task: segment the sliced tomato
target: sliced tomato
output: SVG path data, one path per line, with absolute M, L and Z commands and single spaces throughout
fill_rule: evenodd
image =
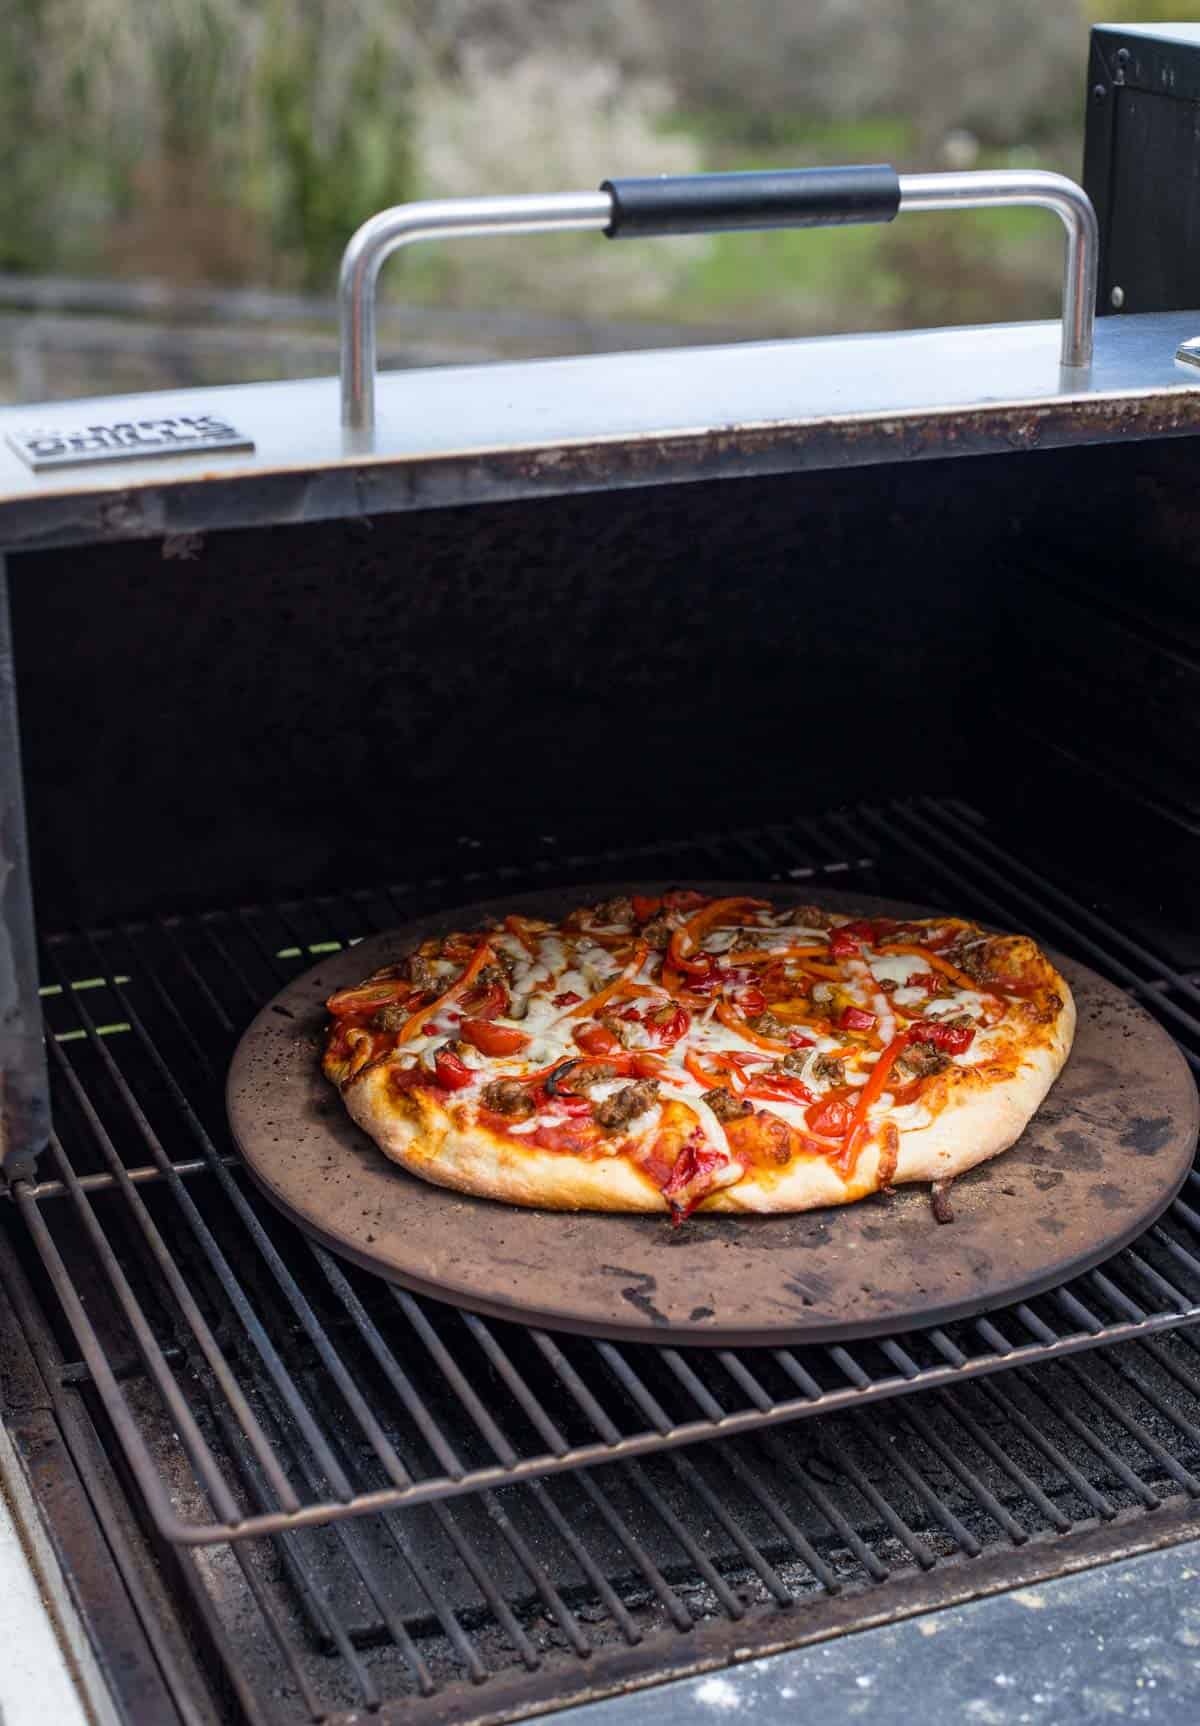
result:
M 813 1132 L 829 1137 L 843 1137 L 849 1130 L 853 1122 L 853 1111 L 847 1103 L 835 1098 L 826 1098 L 816 1103 L 806 1111 L 805 1121 Z
M 605 1026 L 595 1023 L 586 1023 L 575 1028 L 573 1034 L 575 1042 L 585 1053 L 597 1057 L 604 1057 L 623 1050 L 618 1037 Z
M 577 991 L 567 990 L 553 997 L 552 1003 L 555 1007 L 564 1008 L 578 1004 L 584 999 Z
M 476 1019 L 487 1020 L 499 1016 L 508 1004 L 507 993 L 500 983 L 489 983 L 470 990 L 461 999 L 461 1007 L 466 1015 Z
M 530 1040 L 528 1035 L 514 1028 L 497 1025 L 484 1018 L 463 1018 L 459 1028 L 459 1035 L 485 1055 L 492 1056 L 505 1056 L 515 1054 L 527 1046 Z
M 686 1035 L 690 1027 L 690 1016 L 682 1006 L 675 1005 L 669 1015 L 664 1014 L 662 1009 L 653 1009 L 644 1015 L 642 1022 L 653 1046 L 657 1048 L 670 1048 Z
M 840 959 L 855 958 L 859 957 L 859 942 L 844 928 L 838 928 L 831 931 L 829 937 L 829 950 L 834 957 Z
M 435 1075 L 437 1083 L 441 1088 L 452 1091 L 464 1088 L 472 1082 L 475 1073 L 452 1051 L 440 1050 L 435 1055 Z
M 762 990 L 756 985 L 751 984 L 734 991 L 732 997 L 739 1014 L 746 1019 L 754 1019 L 767 1009 L 767 999 Z

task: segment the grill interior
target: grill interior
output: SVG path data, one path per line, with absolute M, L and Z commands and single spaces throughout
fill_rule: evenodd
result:
M 1200 1221 L 1196 1173 L 1160 1223 L 1103 1267 L 1052 1293 L 970 1322 L 846 1348 L 688 1352 L 549 1336 L 415 1299 L 335 1260 L 276 1216 L 238 1172 L 224 1125 L 222 1084 L 232 1045 L 263 999 L 323 951 L 433 909 L 508 890 L 626 875 L 807 879 L 944 905 L 1031 932 L 1130 989 L 1175 1035 L 1194 1070 L 1200 1061 L 1200 982 L 1194 952 L 1083 902 L 1044 864 L 957 801 L 921 800 L 602 856 L 547 856 L 520 870 L 469 852 L 471 869 L 415 884 L 47 938 L 43 974 L 57 1132 L 37 1186 L 19 1185 L 3 1220 L 4 1284 L 34 1350 L 82 1491 L 101 1512 L 129 1611 L 128 1637 L 146 1639 L 163 1702 L 185 1719 L 312 1720 L 394 1704 L 406 1718 L 493 1719 L 732 1656 L 733 1648 L 786 1643 L 1001 1577 L 1063 1563 L 1111 1524 L 1128 1543 L 1168 1537 L 1180 1507 L 1200 1492 L 1200 1341 Z M 95 1577 L 66 1544 L 78 1601 L 91 1620 L 113 1577 Z M 113 1661 L 115 1693 L 129 1707 L 128 1678 Z

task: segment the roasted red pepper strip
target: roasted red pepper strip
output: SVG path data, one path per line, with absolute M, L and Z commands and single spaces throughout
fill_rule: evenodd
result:
M 704 935 L 713 925 L 727 916 L 737 916 L 766 906 L 768 902 L 743 896 L 737 896 L 710 901 L 672 935 L 668 950 L 671 966 L 693 976 L 707 975 L 715 961 L 714 955 L 699 955 L 698 950 Z
M 932 968 L 936 969 L 956 983 L 959 988 L 978 993 L 997 995 L 997 988 L 991 984 L 974 979 L 932 950 L 915 944 L 903 943 L 890 943 L 881 945 L 879 951 L 885 954 L 898 954 L 921 958 Z
M 571 1008 L 568 1016 L 579 1018 L 590 1017 L 633 977 L 640 971 L 649 951 L 647 943 L 638 941 L 635 945 L 633 956 L 623 969 L 592 997 Z
M 831 931 L 829 937 L 829 952 L 838 959 L 858 958 L 860 951 L 859 942 L 843 928 L 838 928 Z
M 719 1087 L 730 1088 L 732 1082 L 725 1071 L 710 1071 L 703 1066 L 697 1054 L 689 1049 L 684 1053 L 684 1064 L 687 1071 L 695 1080 L 707 1089 Z
M 742 1093 L 748 1099 L 781 1101 L 795 1103 L 812 1103 L 814 1094 L 798 1079 L 782 1074 L 761 1073 L 752 1077 Z
M 476 1075 L 461 1059 L 451 1051 L 439 1050 L 435 1056 L 434 1067 L 437 1084 L 442 1088 L 448 1090 L 459 1090 L 470 1084 Z
M 791 1043 L 759 1035 L 742 1019 L 728 1003 L 721 1001 L 716 1005 L 716 1016 L 721 1023 L 756 1047 L 772 1052 L 784 1054 L 791 1052 Z
M 861 1089 L 854 1109 L 852 1125 L 835 1160 L 845 1177 L 852 1174 L 868 1127 L 868 1110 L 883 1093 L 892 1068 L 909 1044 L 910 1032 L 906 1030 L 893 1039 L 882 1052 L 872 1069 L 866 1085 Z
M 873 1030 L 877 1022 L 877 1016 L 873 1013 L 852 1005 L 845 1008 L 838 1022 L 839 1028 L 847 1030 L 862 1031 Z
M 399 1034 L 399 1042 L 404 1043 L 419 1035 L 428 1021 L 444 1006 L 471 987 L 485 964 L 494 958 L 489 941 L 485 938 L 479 944 L 465 970 L 460 976 L 445 992 L 429 1005 L 420 1009 L 409 1018 Z
M 369 981 L 355 987 L 341 990 L 330 996 L 326 1002 L 327 1010 L 336 1017 L 372 1012 L 384 1006 L 398 1003 L 413 991 L 413 983 L 401 977 Z
M 577 991 L 565 991 L 553 997 L 552 1004 L 560 1009 L 580 1003 L 583 998 Z
M 632 898 L 632 902 L 635 916 L 640 925 L 651 920 L 662 908 L 663 902 L 661 897 L 640 896 L 635 894 Z

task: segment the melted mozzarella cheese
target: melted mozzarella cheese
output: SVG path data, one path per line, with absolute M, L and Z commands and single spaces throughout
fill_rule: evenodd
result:
M 965 1012 L 975 1019 L 982 1018 L 986 1011 L 986 998 L 978 992 L 962 989 L 945 996 L 941 996 L 930 1002 L 925 1011 L 925 1016 L 931 1018 L 942 1018 Z
M 700 1097 L 688 1097 L 683 1101 L 697 1115 L 703 1135 L 712 1147 L 721 1152 L 729 1162 L 733 1161 L 728 1141 L 723 1127 L 709 1105 L 703 1102 Z
M 909 976 L 922 972 L 929 975 L 930 967 L 920 960 L 910 955 L 894 954 L 881 954 L 871 951 L 868 955 L 871 970 L 877 979 L 894 981 L 897 985 L 905 984 Z

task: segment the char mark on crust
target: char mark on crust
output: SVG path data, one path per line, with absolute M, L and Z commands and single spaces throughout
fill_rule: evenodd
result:
M 884 1124 L 882 1131 L 877 1176 L 878 1187 L 885 1188 L 889 1185 L 897 1170 L 900 1148 L 900 1133 L 894 1122 L 889 1121 Z

